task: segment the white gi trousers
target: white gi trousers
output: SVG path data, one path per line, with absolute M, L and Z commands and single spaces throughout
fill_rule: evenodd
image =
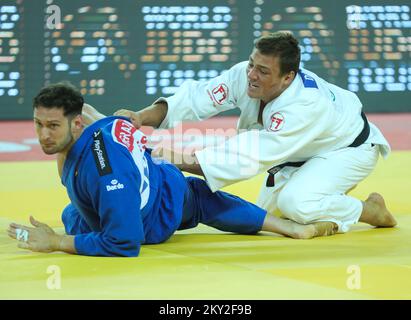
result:
M 278 209 L 284 217 L 302 224 L 324 221 L 335 222 L 338 226 L 338 232 L 343 233 L 349 231 L 350 226 L 358 222 L 362 213 L 363 205 L 361 201 L 345 194 L 346 192 L 366 178 L 376 166 L 379 155 L 379 146 L 367 142 L 357 147 L 349 147 L 326 153 L 311 158 L 302 167 L 285 167 L 275 174 L 275 186 L 266 188 L 266 179 L 261 190 L 257 204 L 269 213 L 273 214 Z

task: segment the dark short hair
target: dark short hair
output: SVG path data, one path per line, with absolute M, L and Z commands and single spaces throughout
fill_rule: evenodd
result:
M 255 47 L 261 54 L 266 55 L 270 55 L 279 58 L 280 67 L 280 71 L 281 75 L 285 75 L 291 71 L 298 72 L 300 63 L 301 52 L 298 41 L 291 32 L 281 31 L 261 37 L 255 41 Z
M 64 111 L 64 116 L 75 116 L 81 114 L 84 100 L 81 94 L 74 86 L 69 83 L 65 82 L 53 84 L 43 88 L 33 100 L 33 109 L 40 107 L 50 108 L 62 108 Z

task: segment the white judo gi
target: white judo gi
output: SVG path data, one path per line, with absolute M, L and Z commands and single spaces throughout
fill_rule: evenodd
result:
M 385 157 L 390 153 L 389 144 L 376 126 L 370 123 L 370 133 L 365 143 L 357 147 L 349 147 L 365 127 L 361 114 L 362 104 L 355 94 L 327 82 L 308 70 L 301 69 L 289 87 L 278 97 L 265 106 L 262 117 L 263 125 L 258 122 L 260 100 L 247 96 L 247 61 L 239 63 L 218 77 L 206 82 L 186 81 L 172 97 L 158 99 L 168 101 L 168 112 L 160 127 L 169 129 L 182 121 L 203 120 L 227 110 L 238 108 L 242 111 L 237 126 L 239 133 L 222 144 L 205 148 L 195 152 L 209 186 L 214 191 L 239 181 L 246 180 L 275 166 L 290 162 L 306 162 L 300 167 L 285 167 L 275 174 L 275 186 L 266 186 L 265 180 L 257 204 L 272 214 L 278 208 L 285 217 L 304 224 L 321 221 L 331 221 L 337 224 L 340 232 L 346 232 L 352 224 L 357 223 L 362 213 L 362 201 L 344 194 L 369 175 L 377 163 L 379 152 Z

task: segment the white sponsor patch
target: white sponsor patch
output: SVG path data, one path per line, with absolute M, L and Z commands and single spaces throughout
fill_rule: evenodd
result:
M 111 191 L 124 189 L 124 185 L 118 182 L 118 180 L 114 179 L 111 181 L 111 185 L 106 185 L 106 189 L 109 193 Z
M 283 128 L 285 121 L 285 119 L 282 113 L 277 112 L 271 116 L 271 121 L 269 129 L 270 131 L 274 131 L 275 132 L 280 130 Z
M 227 86 L 223 83 L 221 84 L 220 84 L 212 90 L 210 96 L 213 101 L 219 105 L 221 105 L 225 103 L 229 96 L 229 90 Z

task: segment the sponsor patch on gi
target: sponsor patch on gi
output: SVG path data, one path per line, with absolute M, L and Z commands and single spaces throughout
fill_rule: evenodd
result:
M 274 113 L 271 117 L 271 122 L 269 128 L 269 130 L 275 132 L 280 130 L 283 128 L 285 121 L 285 119 L 282 113 L 278 112 L 276 113 Z
M 128 149 L 130 153 L 132 153 L 136 145 L 142 153 L 146 148 L 147 138 L 142 132 L 137 130 L 131 123 L 125 120 L 116 120 L 113 126 L 113 130 L 112 132 L 114 140 L 118 143 L 123 145 Z
M 111 191 L 124 189 L 124 185 L 119 182 L 118 180 L 114 179 L 109 183 L 111 183 L 110 185 L 106 185 L 106 189 L 108 193 L 109 192 Z
M 210 97 L 213 101 L 219 105 L 221 105 L 228 99 L 229 95 L 229 90 L 227 86 L 223 83 L 221 84 L 220 84 L 211 91 L 211 94 L 209 91 Z
M 100 176 L 103 176 L 112 173 L 112 169 L 108 158 L 103 137 L 101 133 L 101 129 L 93 133 L 93 139 L 92 150 L 96 165 L 97 168 Z
M 114 134 L 116 141 L 128 148 L 129 151 L 132 152 L 134 147 L 134 138 L 133 133 L 137 130 L 130 122 L 123 120 L 116 120 L 114 126 L 115 126 L 114 130 Z

